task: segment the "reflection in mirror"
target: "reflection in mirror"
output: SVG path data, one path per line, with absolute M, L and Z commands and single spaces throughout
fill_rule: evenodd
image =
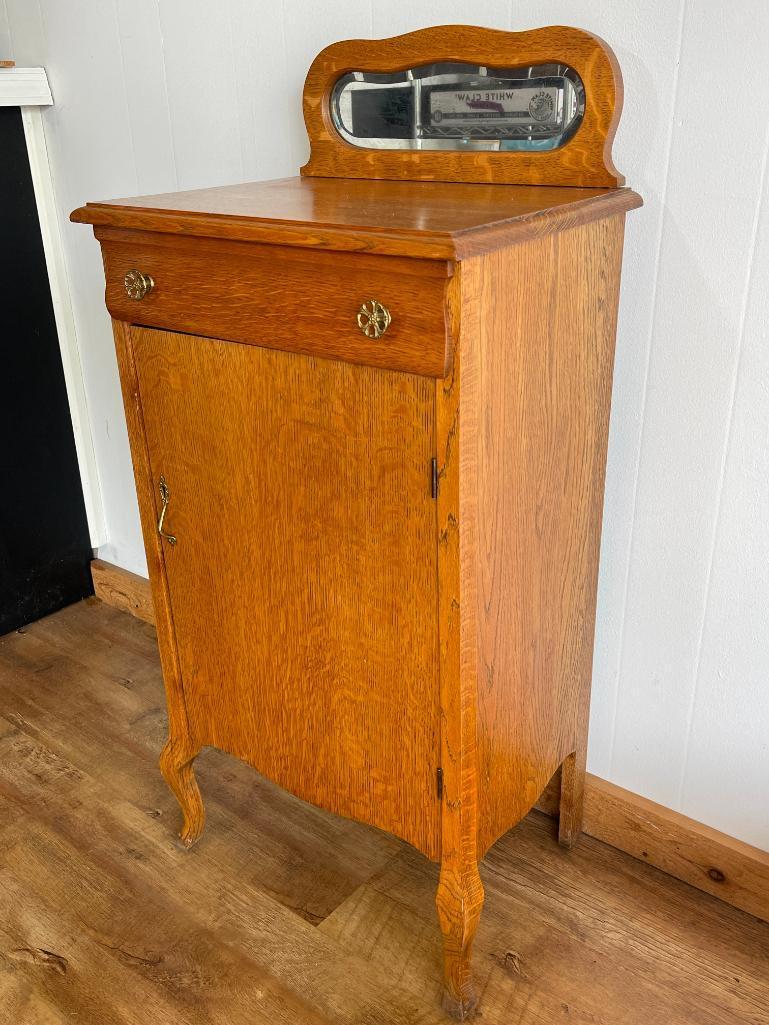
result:
M 336 82 L 331 95 L 331 110 L 335 128 L 346 141 L 358 147 L 384 149 L 537 151 L 555 149 L 565 144 L 577 130 L 584 114 L 584 87 L 577 73 L 568 66 L 556 63 L 512 69 L 500 69 L 462 63 L 437 63 L 395 73 L 350 72 Z

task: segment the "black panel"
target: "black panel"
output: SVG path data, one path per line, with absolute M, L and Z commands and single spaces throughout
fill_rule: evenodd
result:
M 93 593 L 89 569 L 91 549 L 41 237 L 20 111 L 11 107 L 0 107 L 0 635 Z

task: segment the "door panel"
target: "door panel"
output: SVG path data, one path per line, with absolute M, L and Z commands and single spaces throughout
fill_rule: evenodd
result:
M 163 547 L 188 715 L 194 739 L 232 752 L 292 792 L 326 808 L 393 832 L 437 858 L 439 803 L 434 792 L 439 740 L 438 719 L 436 513 L 430 494 L 429 467 L 434 448 L 434 382 L 430 379 L 228 342 L 134 327 L 131 332 L 158 509 L 160 474 L 168 481 L 169 499 L 165 528 L 179 540 Z

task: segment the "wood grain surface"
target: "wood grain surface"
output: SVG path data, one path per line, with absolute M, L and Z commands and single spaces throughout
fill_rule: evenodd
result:
M 440 377 L 444 376 L 451 357 L 451 341 L 448 331 L 445 293 L 451 269 L 446 261 L 387 258 L 318 252 L 307 253 L 285 247 L 174 239 L 157 234 L 132 233 L 130 237 L 102 238 L 107 307 L 115 319 L 308 354 Z M 361 304 L 379 301 L 390 311 L 392 322 L 380 339 L 367 338 L 356 323 Z M 153 277 L 154 288 L 139 302 L 128 297 L 124 285 L 125 273 L 134 268 Z
M 80 1022 L 84 1025 L 338 1025 L 390 1025 L 393 1015 L 415 1025 L 441 1025 L 442 1015 L 383 979 L 370 981 L 368 966 L 314 927 L 402 847 L 380 832 L 314 809 L 260 779 L 252 769 L 217 751 L 206 752 L 200 774 L 210 801 L 212 827 L 204 843 L 188 853 L 174 839 L 173 826 L 179 810 L 154 766 L 167 729 L 155 636 L 147 625 L 100 604 L 82 603 L 0 640 L 0 1020 L 15 1025 Z
M 90 565 L 95 594 L 100 600 L 129 612 L 146 622 L 155 624 L 155 616 L 151 593 L 147 579 L 115 565 L 95 558 Z
M 190 336 L 131 328 L 152 481 L 165 475 L 171 495 L 165 527 L 179 539 L 163 547 L 192 748 L 210 744 L 235 754 L 294 793 L 332 811 L 375 824 L 411 842 L 431 858 L 439 857 L 437 617 L 436 514 L 430 488 L 430 465 L 434 450 L 434 385 L 428 379 Z
M 583 832 L 633 857 L 759 918 L 769 921 L 769 853 L 757 848 L 587 772 L 584 779 L 584 809 Z M 105 562 L 110 579 L 115 581 L 114 588 L 97 590 L 97 598 L 127 612 L 125 595 L 129 595 L 133 604 L 152 608 L 149 580 Z M 560 820 L 561 774 L 559 769 L 538 800 L 536 808 Z
M 418 183 L 296 177 L 266 182 L 250 183 L 87 204 L 71 213 L 71 220 L 103 227 L 301 247 L 312 251 L 325 250 L 432 259 L 462 259 L 640 206 L 642 199 L 629 189 L 610 189 L 481 185 L 422 182 Z
M 193 768 L 204 746 L 235 754 L 298 797 L 399 836 L 441 865 L 436 901 L 443 941 L 444 1008 L 461 1020 L 477 1010 L 470 957 L 485 895 L 477 863 L 491 843 L 523 817 L 562 761 L 560 841 L 571 846 L 580 832 L 600 515 L 624 211 L 641 203 L 630 190 L 306 178 L 88 205 L 72 219 L 93 224 L 102 246 L 167 693 L 170 728 L 159 766 L 183 811 L 182 842 L 187 848 L 202 837 L 206 812 Z M 512 35 L 477 30 L 474 42 L 514 59 L 543 61 L 545 39 L 561 44 L 594 87 L 588 118 L 562 155 L 569 177 L 579 163 L 587 184 L 617 186 L 603 150 L 600 181 L 593 180 L 596 131 L 608 146 L 614 127 L 613 59 L 596 39 L 570 29 Z M 381 340 L 364 339 L 354 320 L 362 303 L 374 299 L 389 307 L 393 323 Z M 153 276 L 154 289 L 138 303 L 126 297 L 122 278 L 131 268 Z M 457 45 L 456 29 L 440 29 L 407 38 L 427 44 Z M 161 476 L 170 490 L 162 542 L 158 530 Z M 443 153 L 446 177 L 456 155 Z
M 427 28 L 387 39 L 342 41 L 327 46 L 315 59 L 307 75 L 304 90 L 304 114 L 312 153 L 301 173 L 314 176 L 538 185 L 609 186 L 623 185 L 624 178 L 613 165 L 611 148 L 622 107 L 623 92 L 620 68 L 612 50 L 599 37 L 572 27 L 552 26 L 518 33 L 460 25 Z M 584 119 L 572 139 L 556 150 L 534 152 L 394 150 L 363 149 L 345 142 L 333 126 L 329 102 L 334 83 L 349 71 L 388 72 L 443 62 L 463 62 L 497 68 L 514 68 L 557 62 L 570 66 L 580 75 L 585 91 Z
M 471 382 L 464 382 L 460 359 L 455 359 L 449 376 L 435 385 L 438 486 L 438 575 L 440 659 L 441 761 L 443 773 L 441 871 L 435 900 L 443 939 L 444 981 L 442 1004 L 451 1016 L 461 1021 L 474 1015 L 478 1002 L 472 971 L 473 942 L 485 898 L 477 866 L 477 777 L 474 636 L 471 619 L 473 604 L 463 589 L 467 563 L 474 560 L 474 552 L 467 550 L 468 535 L 462 531 L 463 502 L 473 495 L 473 480 L 465 477 L 465 468 L 461 462 L 460 429 L 474 429 L 460 420 L 460 404 Z M 463 339 L 479 312 L 471 304 L 463 305 L 463 268 L 453 279 L 448 306 L 458 327 L 453 333 Z
M 154 496 L 154 485 L 140 400 L 133 350 L 128 326 L 113 320 L 113 333 L 137 495 L 144 546 L 148 566 L 160 657 L 166 694 L 170 735 L 177 738 L 189 738 L 190 732 L 182 688 L 178 650 L 173 628 L 173 620 L 167 580 L 164 570 L 163 551 L 157 529 L 157 518 Z
M 478 856 L 530 809 L 561 761 L 577 749 L 583 755 L 586 742 L 600 530 L 624 218 L 616 217 L 462 264 L 463 306 L 481 310 L 477 320 L 464 314 L 460 355 L 465 382 L 460 411 L 463 475 L 470 496 L 460 526 L 477 558 L 463 565 L 463 615 L 473 616 L 477 633 L 478 770 Z
M 475 972 L 483 1025 L 567 1025 L 645 1025 L 660 1021 L 668 1025 L 764 1025 L 769 1019 L 769 980 L 766 973 L 769 927 L 589 838 L 569 853 L 556 844 L 552 825 L 535 811 L 490 850 L 480 869 L 487 899 L 475 939 Z M 441 979 L 434 966 L 441 953 L 430 913 L 437 870 L 406 849 L 321 923 L 319 929 L 359 957 L 367 957 L 373 971 L 383 968 L 429 1005 L 440 999 Z
M 197 759 L 212 828 L 191 852 L 172 840 L 178 807 L 154 767 L 167 730 L 155 631 L 139 620 L 92 598 L 0 639 L 0 1021 L 30 1025 L 292 1025 L 446 1025 L 437 1003 L 443 985 L 440 935 L 435 927 L 434 896 L 439 869 L 387 834 L 309 806 L 264 780 L 240 761 L 211 748 Z M 476 978 L 487 1025 L 618 1025 L 764 1025 L 769 1019 L 769 926 L 592 839 L 568 853 L 555 845 L 551 821 L 535 812 L 491 849 L 481 869 L 487 902 L 476 937 Z

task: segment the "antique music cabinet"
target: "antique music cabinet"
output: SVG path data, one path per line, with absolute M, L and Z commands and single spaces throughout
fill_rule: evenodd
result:
M 306 80 L 303 105 L 312 153 L 299 178 L 89 204 L 71 217 L 93 225 L 102 249 L 155 608 L 170 724 L 160 768 L 184 811 L 182 841 L 189 846 L 202 834 L 204 813 L 192 763 L 205 744 L 224 749 L 306 801 L 390 831 L 441 864 L 436 903 L 445 956 L 445 1008 L 462 1020 L 476 1008 L 469 956 L 484 897 L 477 864 L 492 843 L 524 817 L 560 766 L 560 841 L 571 846 L 580 832 L 605 459 L 625 213 L 642 202 L 613 167 L 610 150 L 621 107 L 621 76 L 612 51 L 593 35 L 564 26 L 517 33 L 443 26 L 377 42 L 353 41 L 331 45 L 316 58 Z

